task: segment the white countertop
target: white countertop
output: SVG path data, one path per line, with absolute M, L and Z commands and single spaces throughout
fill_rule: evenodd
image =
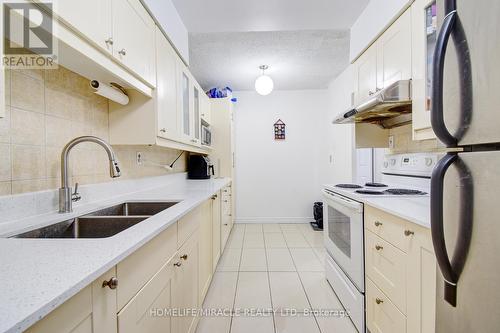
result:
M 0 332 L 21 332 L 36 322 L 84 288 L 96 279 L 157 235 L 230 182 L 230 179 L 215 179 L 203 181 L 193 181 L 180 179 L 163 187 L 161 183 L 155 188 L 126 194 L 75 207 L 75 212 L 71 214 L 50 213 L 39 216 L 42 226 L 55 223 L 121 202 L 134 200 L 143 201 L 181 201 L 178 204 L 112 237 L 99 239 L 24 239 L 0 238 Z M 0 231 L 6 236 L 25 231 L 27 226 L 20 224 L 17 233 L 11 224 L 8 228 Z M 36 217 L 30 217 L 31 224 Z
M 379 196 L 359 195 L 350 190 L 341 189 L 331 185 L 325 185 L 325 188 L 334 191 L 334 192 L 349 198 L 381 210 L 424 227 L 426 228 L 430 228 L 430 196 L 399 196 L 395 195 L 389 196 Z

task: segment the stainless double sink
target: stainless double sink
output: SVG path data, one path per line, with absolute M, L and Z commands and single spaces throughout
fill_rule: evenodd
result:
M 173 206 L 179 202 L 127 202 L 109 207 L 78 217 L 48 226 L 37 229 L 14 236 L 14 238 L 106 238 L 117 234 Z

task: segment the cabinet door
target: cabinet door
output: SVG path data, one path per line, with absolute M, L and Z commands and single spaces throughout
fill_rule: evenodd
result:
M 212 267 L 212 271 L 214 272 L 218 263 L 221 253 L 221 222 L 220 191 L 212 197 L 212 233 L 213 239 L 212 262 L 213 260 Z
M 355 75 L 354 79 L 355 83 L 355 100 L 357 104 L 367 99 L 369 96 L 374 94 L 377 90 L 377 54 L 375 45 L 372 45 L 358 58 L 354 64 L 354 69 Z
M 191 77 L 189 72 L 184 64 L 178 59 L 178 78 L 179 82 L 178 97 L 178 106 L 180 110 L 181 115 L 180 120 L 181 136 L 183 141 L 188 142 L 192 139 L 192 129 L 191 124 L 192 120 L 191 111 Z
M 173 286 L 173 297 L 172 301 L 175 308 L 182 312 L 191 309 L 197 308 L 198 304 L 198 257 L 199 249 L 198 232 L 195 232 L 183 246 L 179 249 L 178 256 L 175 256 L 175 268 Z M 172 332 L 179 333 L 193 333 L 196 326 L 196 317 L 187 313 L 183 316 L 175 316 L 172 320 Z
M 201 114 L 200 110 L 201 106 L 201 88 L 197 85 L 195 80 L 191 77 L 191 82 L 193 83 L 192 88 L 193 97 L 192 124 L 192 129 L 193 137 L 192 141 L 195 145 L 200 143 L 200 138 L 201 124 L 200 126 L 201 118 Z
M 408 9 L 380 36 L 376 43 L 377 53 L 377 88 L 384 88 L 393 83 L 399 80 L 407 79 L 411 79 L 411 44 L 412 40 L 411 31 L 411 9 Z
M 209 124 L 211 124 L 211 117 L 210 98 L 205 94 L 207 93 L 202 92 L 201 97 L 201 119 L 208 123 Z
M 116 289 L 111 289 L 107 287 L 103 287 L 103 281 L 107 281 L 111 278 L 116 276 L 116 271 L 114 267 L 95 281 L 56 309 L 43 319 L 28 329 L 26 332 L 31 333 L 117 333 L 116 325 L 117 313 L 116 302 Z
M 78 0 L 62 0 L 57 2 L 57 5 L 54 9 L 59 17 L 68 25 L 75 29 L 85 37 L 111 54 L 113 50 L 112 18 L 111 4 L 112 0 L 88 0 L 84 1 Z
M 177 89 L 177 74 L 176 69 L 178 58 L 172 46 L 160 30 L 156 28 L 157 87 L 156 89 L 157 99 L 158 125 L 158 136 L 169 139 L 178 139 L 180 135 L 179 130 L 178 108 L 177 99 L 178 94 Z
M 412 27 L 412 113 L 413 135 L 413 140 L 421 140 L 434 139 L 435 135 L 431 127 L 430 116 L 430 110 L 431 68 L 434 48 L 437 36 L 437 23 L 436 2 L 433 0 L 416 0 L 411 7 Z
M 370 333 L 406 333 L 406 318 L 397 308 L 373 282 L 368 277 L 366 280 L 366 325 Z
M 112 13 L 113 11 L 113 32 L 114 42 L 113 53 L 116 58 L 151 85 L 156 87 L 155 72 L 155 25 L 153 20 L 149 14 L 142 5 L 139 0 L 113 0 Z
M 199 292 L 198 299 L 198 304 L 201 305 L 209 288 L 212 276 L 212 269 L 213 265 L 212 258 L 213 241 L 212 232 L 212 200 L 207 200 L 199 209 L 201 209 L 201 218 L 199 232 L 199 281 L 198 288 Z
M 433 248 L 430 230 L 421 228 L 408 222 L 407 233 L 410 240 L 407 263 L 407 333 L 431 333 L 435 332 L 435 316 L 436 310 L 435 306 L 436 294 L 436 261 Z
M 171 318 L 168 310 L 173 309 L 172 303 L 173 281 L 176 260 L 178 259 L 175 257 L 165 264 L 153 277 L 132 299 L 118 314 L 118 333 L 134 333 L 138 332 L 145 333 L 168 333 L 172 332 Z

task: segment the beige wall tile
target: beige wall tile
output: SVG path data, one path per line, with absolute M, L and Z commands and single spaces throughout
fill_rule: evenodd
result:
M 5 71 L 5 101 L 6 105 L 10 105 L 11 103 L 11 70 L 7 69 Z
M 44 78 L 44 70 L 40 69 L 20 69 L 18 70 L 13 70 L 15 71 L 31 77 L 38 80 L 43 80 Z
M 5 182 L 0 182 L 0 196 L 10 195 L 12 193 L 11 190 L 11 182 L 9 181 L 3 181 Z
M 44 85 L 43 81 L 34 78 L 15 71 L 13 71 L 11 75 L 11 106 L 21 109 L 44 113 Z
M 45 126 L 44 115 L 40 113 L 21 110 L 22 109 L 11 108 L 11 142 L 14 144 L 41 145 L 45 145 Z
M 31 180 L 46 178 L 45 163 L 45 147 L 41 146 L 12 145 L 12 180 Z
M 11 179 L 11 148 L 10 144 L 0 144 L 0 181 L 10 181 Z
M 46 136 L 46 145 L 56 147 L 62 147 L 66 145 L 71 139 L 75 137 L 72 131 L 72 122 L 69 120 L 61 118 L 49 116 L 45 116 Z
M 39 179 L 37 180 L 31 180 L 13 181 L 12 184 L 12 194 L 19 194 L 23 193 L 40 191 L 44 190 L 48 188 L 46 179 Z
M 61 164 L 60 160 L 62 151 L 62 147 L 55 147 L 47 146 L 46 149 L 46 167 L 47 177 L 50 178 L 59 178 L 61 174 Z
M 45 89 L 46 114 L 59 117 L 66 119 L 71 119 L 71 113 L 68 95 L 61 88 L 57 87 L 47 86 Z
M 5 106 L 5 116 L 4 118 L 0 118 L 0 143 L 10 143 L 11 139 L 11 134 L 10 136 L 11 130 L 11 111 L 9 106 Z

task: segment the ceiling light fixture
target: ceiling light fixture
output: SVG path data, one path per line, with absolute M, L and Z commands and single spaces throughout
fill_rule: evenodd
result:
M 262 71 L 262 75 L 261 75 L 256 79 L 255 84 L 255 90 L 256 90 L 258 94 L 263 95 L 263 96 L 268 95 L 272 92 L 274 88 L 274 84 L 272 78 L 266 75 L 265 76 L 265 72 L 269 67 L 266 65 L 262 65 L 259 67 Z

